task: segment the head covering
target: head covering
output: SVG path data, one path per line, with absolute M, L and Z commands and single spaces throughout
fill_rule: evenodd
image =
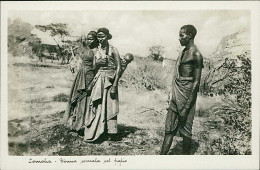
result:
M 99 32 L 103 32 L 108 38 L 108 39 L 112 39 L 112 35 L 110 34 L 108 29 L 106 28 L 99 28 L 97 32 L 98 35 Z
M 87 34 L 93 36 L 96 40 L 97 37 L 97 33 L 95 31 L 91 31 Z

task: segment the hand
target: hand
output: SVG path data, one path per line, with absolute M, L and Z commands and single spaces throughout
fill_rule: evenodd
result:
M 74 99 L 72 102 L 71 100 L 70 107 L 75 108 L 77 103 L 77 99 Z
M 179 118 L 179 119 L 181 123 L 181 124 L 185 123 L 187 118 L 187 113 L 188 111 L 185 107 L 181 112 Z
M 88 85 L 87 90 L 86 91 L 88 95 L 90 95 L 92 91 L 94 84 L 93 80 L 94 81 L 93 79 Z
M 92 90 L 92 85 L 90 84 L 87 89 L 87 91 L 86 91 L 88 95 L 90 95 Z
M 107 61 L 107 59 L 105 58 L 99 58 L 98 60 L 97 58 L 96 65 L 100 66 L 101 65 L 106 65 Z
M 111 88 L 110 95 L 112 99 L 115 99 L 116 98 L 117 90 L 117 86 L 112 86 Z

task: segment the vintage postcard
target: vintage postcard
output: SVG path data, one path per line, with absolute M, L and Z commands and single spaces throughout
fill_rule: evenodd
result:
M 16 169 L 259 169 L 259 72 L 260 2 L 188 2 L 156 1 L 158 2 L 103 1 L 77 2 L 44 1 L 40 2 L 1 2 L 1 170 Z

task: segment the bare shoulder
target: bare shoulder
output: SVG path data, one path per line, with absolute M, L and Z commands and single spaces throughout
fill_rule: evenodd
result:
M 114 54 L 119 55 L 119 53 L 116 47 L 110 45 L 111 52 Z
M 113 53 L 114 52 L 118 52 L 117 48 L 111 45 L 110 47 Z
M 203 61 L 203 57 L 197 46 L 195 46 L 193 50 L 193 55 L 194 59 L 199 61 Z
M 198 46 L 194 46 L 193 49 L 193 58 L 196 68 L 204 68 L 203 61 L 203 57 L 201 53 L 197 47 Z

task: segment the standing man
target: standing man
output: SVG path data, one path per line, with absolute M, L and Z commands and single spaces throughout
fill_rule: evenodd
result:
M 172 84 L 172 88 L 170 98 L 168 110 L 166 118 L 165 129 L 165 135 L 160 155 L 166 155 L 170 149 L 173 139 L 179 129 L 180 134 L 183 138 L 183 154 L 187 155 L 191 154 L 191 147 L 192 127 L 195 111 L 196 101 L 200 83 L 201 76 L 201 72 L 203 67 L 203 59 L 202 55 L 194 43 L 194 39 L 197 33 L 196 28 L 192 25 L 185 25 L 180 28 L 179 34 L 179 40 L 181 45 L 185 47 L 176 61 L 176 65 Z

